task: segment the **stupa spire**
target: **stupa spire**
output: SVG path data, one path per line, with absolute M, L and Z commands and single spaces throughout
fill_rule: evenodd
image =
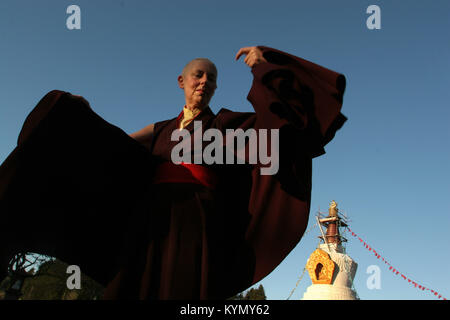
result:
M 327 223 L 326 239 L 328 243 L 332 243 L 341 244 L 341 240 L 339 226 L 340 228 L 341 223 L 338 213 L 337 203 L 333 200 L 332 200 L 329 207 L 329 214 L 327 218 L 328 225 Z

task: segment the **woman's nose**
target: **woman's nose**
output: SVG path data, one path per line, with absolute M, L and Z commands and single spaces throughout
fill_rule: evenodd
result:
M 215 88 L 216 84 L 214 79 L 208 78 L 208 76 L 207 75 L 203 75 L 199 80 L 201 85 L 208 86 L 210 88 Z

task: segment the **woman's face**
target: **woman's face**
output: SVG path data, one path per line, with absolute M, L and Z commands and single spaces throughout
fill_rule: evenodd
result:
M 207 61 L 197 60 L 192 62 L 185 71 L 184 75 L 180 75 L 178 78 L 179 87 L 184 90 L 186 106 L 189 108 L 198 108 L 202 109 L 207 107 L 217 87 L 216 83 L 217 73 L 215 67 Z

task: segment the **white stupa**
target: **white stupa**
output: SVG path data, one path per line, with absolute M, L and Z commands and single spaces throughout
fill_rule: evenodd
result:
M 306 267 L 313 284 L 309 286 L 303 296 L 303 300 L 354 300 L 359 299 L 357 294 L 353 287 L 353 280 L 355 276 L 357 268 L 357 263 L 345 253 L 345 249 L 341 243 L 347 241 L 340 233 L 339 227 L 346 227 L 347 225 L 342 217 L 338 212 L 337 203 L 333 200 L 330 205 L 328 217 L 322 218 L 319 213 L 317 221 L 321 231 L 321 238 L 324 243 L 318 245 L 318 247 L 310 256 L 307 262 Z M 326 227 L 326 235 L 323 231 L 322 226 Z

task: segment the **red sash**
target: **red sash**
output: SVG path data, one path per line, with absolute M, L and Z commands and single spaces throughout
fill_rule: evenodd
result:
M 217 176 L 213 170 L 208 168 L 201 165 L 194 164 L 182 163 L 178 165 L 168 161 L 160 164 L 156 170 L 155 176 L 153 182 L 154 184 L 165 183 L 187 183 L 200 184 L 212 189 L 214 189 L 217 184 Z

